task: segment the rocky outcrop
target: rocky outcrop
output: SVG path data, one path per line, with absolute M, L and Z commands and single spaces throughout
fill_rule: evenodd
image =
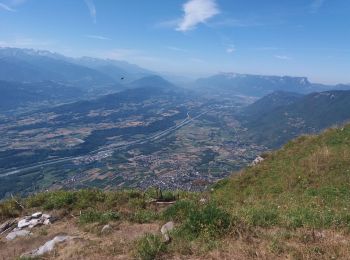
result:
M 11 232 L 6 236 L 6 240 L 11 241 L 17 238 L 18 237 L 23 237 L 30 236 L 32 233 L 30 231 L 24 230 L 15 230 Z
M 21 219 L 10 220 L 4 223 L 0 226 L 0 234 L 3 234 L 9 232 L 5 238 L 9 241 L 16 239 L 18 237 L 23 237 L 31 235 L 32 233 L 26 229 L 31 229 L 39 225 L 47 225 L 51 224 L 51 216 L 47 214 L 43 214 L 42 212 L 37 212 L 29 216 L 27 216 Z
M 51 240 L 48 241 L 43 245 L 38 248 L 33 250 L 30 252 L 24 254 L 20 257 L 34 258 L 35 257 L 41 256 L 52 251 L 56 245 L 56 244 L 66 242 L 64 241 L 69 241 L 74 237 L 68 236 L 57 236 Z
M 51 217 L 51 216 L 47 214 L 43 214 L 42 212 L 36 212 L 30 216 L 26 216 L 26 217 L 20 220 L 19 220 L 17 225 L 19 229 L 27 228 L 27 227 L 31 229 L 32 228 L 39 225 L 48 225 L 52 223 L 50 221 Z

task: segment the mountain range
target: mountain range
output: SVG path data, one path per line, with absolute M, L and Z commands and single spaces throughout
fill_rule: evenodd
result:
M 301 93 L 303 94 L 328 90 L 337 89 L 348 90 L 350 89 L 350 85 L 343 84 L 335 85 L 335 86 L 311 83 L 306 77 L 276 76 L 253 75 L 249 74 L 227 73 L 223 73 L 205 78 L 200 78 L 193 83 L 193 87 L 198 90 L 209 94 L 216 95 L 221 92 L 227 95 L 241 95 L 261 97 L 276 91 L 283 91 Z
M 60 82 L 66 84 L 83 88 L 99 87 L 121 83 L 121 78 L 125 78 L 128 82 L 145 76 L 153 74 L 152 72 L 129 63 L 123 61 L 107 60 L 87 57 L 79 58 L 70 58 L 59 54 L 46 51 L 39 51 L 30 49 L 8 48 L 0 48 L 0 79 L 6 81 L 31 82 L 37 82 L 49 80 Z

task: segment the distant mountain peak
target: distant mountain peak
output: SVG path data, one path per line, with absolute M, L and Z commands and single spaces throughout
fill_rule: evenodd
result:
M 292 92 L 305 93 L 313 92 L 313 86 L 306 77 L 277 76 L 246 74 L 234 73 L 230 72 L 228 73 L 222 73 L 206 78 L 197 79 L 195 85 L 199 88 L 209 91 L 215 91 L 216 94 L 219 91 L 224 91 L 228 94 L 229 92 L 237 95 L 243 95 L 260 97 L 279 90 Z

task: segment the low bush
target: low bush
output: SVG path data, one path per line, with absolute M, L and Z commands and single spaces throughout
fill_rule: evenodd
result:
M 206 237 L 211 237 L 213 238 L 222 236 L 226 232 L 227 232 L 231 224 L 231 220 L 230 216 L 227 212 L 213 204 L 210 204 L 201 209 L 195 209 L 190 212 L 183 226 L 184 229 L 188 231 L 196 237 L 203 235 Z
M 140 223 L 140 224 L 145 223 L 149 223 L 158 219 L 158 215 L 155 211 L 147 210 L 138 210 L 131 216 L 130 220 L 133 222 Z
M 97 223 L 102 224 L 106 224 L 111 221 L 114 221 L 120 219 L 119 213 L 111 211 L 105 212 L 99 212 L 95 210 L 89 210 L 87 211 L 82 213 L 79 218 L 79 222 L 80 224 Z
M 181 200 L 183 201 L 178 201 L 174 204 L 167 208 L 163 213 L 162 218 L 168 221 L 170 220 L 178 222 L 182 222 L 189 216 L 190 212 L 194 210 L 196 208 L 196 204 L 191 201 L 187 200 Z
M 0 203 L 0 220 L 3 220 L 14 217 L 18 217 L 20 214 L 22 210 L 22 209 L 14 199 L 9 199 Z
M 163 253 L 166 251 L 166 246 L 162 241 L 162 240 L 161 236 L 152 234 L 146 234 L 136 242 L 135 252 L 135 256 L 139 259 L 144 260 L 152 260 L 157 258 Z

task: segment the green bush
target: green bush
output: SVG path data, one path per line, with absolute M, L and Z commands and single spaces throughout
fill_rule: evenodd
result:
M 111 211 L 105 212 L 101 212 L 94 210 L 89 210 L 87 211 L 82 213 L 79 218 L 79 223 L 81 224 L 96 223 L 103 224 L 107 224 L 108 222 L 118 220 L 120 217 L 118 213 L 116 212 Z
M 160 255 L 166 251 L 166 245 L 162 242 L 162 238 L 158 235 L 150 234 L 146 234 L 141 238 L 137 241 L 135 253 L 137 258 L 143 260 L 151 260 L 155 259 L 160 256 Z
M 48 210 L 66 208 L 72 208 L 73 204 L 76 200 L 76 196 L 73 192 L 61 191 L 55 191 L 57 192 L 48 193 L 47 196 L 46 200 L 43 205 L 44 209 Z
M 140 223 L 140 224 L 145 223 L 149 223 L 158 219 L 158 215 L 155 211 L 147 210 L 138 210 L 132 215 L 130 220 L 133 222 Z
M 26 199 L 26 207 L 28 208 L 43 207 L 47 201 L 48 194 L 46 193 L 38 193 L 38 194 L 31 196 Z
M 146 209 L 147 205 L 146 201 L 142 198 L 138 198 L 139 197 L 135 198 L 130 198 L 128 202 L 128 206 L 132 209 L 135 210 L 142 209 Z
M 196 237 L 202 235 L 210 237 L 219 237 L 225 233 L 228 229 L 230 227 L 231 221 L 230 215 L 227 212 L 213 204 L 209 204 L 202 209 L 195 209 L 191 211 L 183 227 L 184 229 L 188 231 Z
M 129 194 L 128 196 L 127 192 L 122 191 L 118 191 L 116 192 L 110 192 L 106 193 L 106 197 L 105 202 L 106 207 L 111 208 L 115 207 L 119 207 L 128 203 L 129 199 Z
M 85 209 L 90 207 L 93 205 L 95 205 L 100 202 L 102 203 L 104 202 L 106 198 L 106 194 L 103 191 L 99 190 L 91 189 L 87 189 L 89 190 L 80 190 L 77 192 L 76 193 L 76 199 L 74 207 L 78 209 Z
M 169 191 L 164 191 L 166 192 L 162 192 L 161 196 L 158 199 L 161 201 L 167 202 L 176 200 L 176 197 L 174 193 Z
M 0 203 L 0 220 L 2 220 L 14 217 L 18 217 L 20 214 L 22 210 L 22 208 L 12 199 L 8 199 L 10 200 L 6 200 Z
M 163 219 L 168 220 L 166 221 L 172 220 L 178 222 L 182 222 L 189 216 L 190 212 L 196 208 L 196 204 L 191 201 L 185 200 L 181 201 L 178 201 L 174 204 L 167 208 L 163 213 Z

